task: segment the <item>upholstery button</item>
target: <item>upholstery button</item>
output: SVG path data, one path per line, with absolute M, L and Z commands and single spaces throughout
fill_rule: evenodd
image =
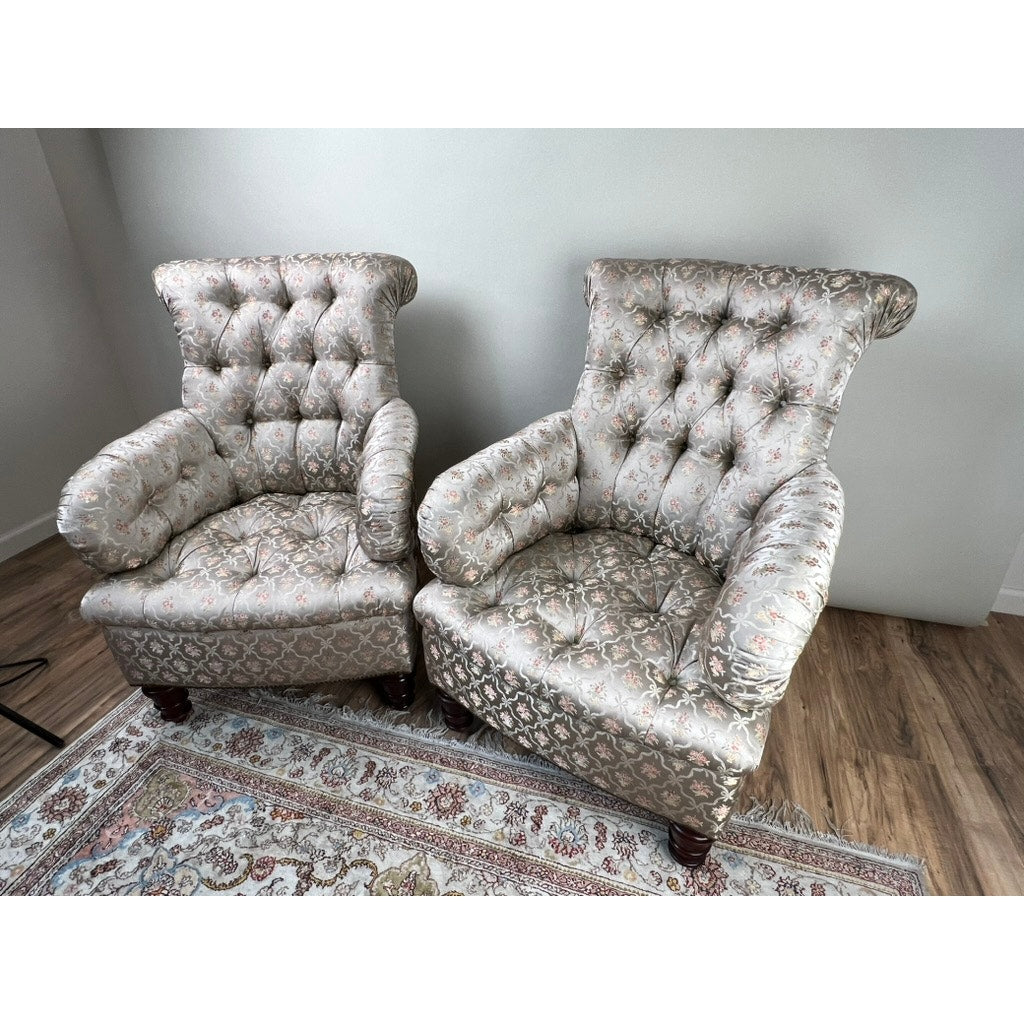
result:
M 254 419 L 251 415 L 244 420 L 245 425 L 251 427 L 254 425 Z

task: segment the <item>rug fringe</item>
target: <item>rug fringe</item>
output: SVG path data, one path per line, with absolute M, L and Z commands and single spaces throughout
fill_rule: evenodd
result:
M 788 800 L 768 804 L 753 798 L 746 809 L 734 815 L 734 819 L 772 828 L 778 831 L 833 845 L 918 871 L 923 874 L 927 871 L 926 863 L 922 858 L 909 854 L 892 852 L 884 848 L 851 839 L 842 826 L 838 826 L 831 819 L 825 819 L 829 831 L 824 832 L 816 828 L 809 813 L 798 805 Z

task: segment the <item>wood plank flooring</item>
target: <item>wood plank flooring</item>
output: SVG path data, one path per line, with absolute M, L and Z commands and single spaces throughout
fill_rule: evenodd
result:
M 744 797 L 776 805 L 789 801 L 805 809 L 818 829 L 838 828 L 849 838 L 925 858 L 932 891 L 938 894 L 1024 894 L 1024 617 L 992 614 L 987 626 L 971 629 L 828 608 L 800 661 L 786 696 L 775 712 L 762 765 L 748 783 Z M 0 691 L 0 701 L 71 742 L 130 694 L 98 630 L 80 618 L 77 604 L 94 577 L 60 538 L 51 538 L 0 565 L 0 663 L 45 655 L 50 667 Z M 0 797 L 5 796 L 55 755 L 56 749 L 0 717 Z M 353 706 L 380 706 L 371 686 L 341 683 L 332 689 L 337 699 Z M 420 669 L 419 695 L 409 714 L 411 724 L 423 723 L 435 697 Z

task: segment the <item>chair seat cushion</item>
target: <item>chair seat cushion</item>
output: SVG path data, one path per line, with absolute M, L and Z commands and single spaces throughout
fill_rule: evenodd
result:
M 727 705 L 708 685 L 697 656 L 699 630 L 722 587 L 718 576 L 689 555 L 642 537 L 605 528 L 575 533 L 552 534 L 510 557 L 494 575 L 470 587 L 431 582 L 417 594 L 413 608 L 423 627 L 424 653 L 430 680 L 501 732 L 596 785 L 710 836 L 719 833 L 744 777 L 760 761 L 770 712 L 742 711 Z
M 646 741 L 660 706 L 685 680 L 686 670 L 695 660 L 695 644 L 688 643 L 694 626 L 706 618 L 722 585 L 716 574 L 686 554 L 646 538 L 607 529 L 598 529 L 575 533 L 554 533 L 509 558 L 494 575 L 471 587 L 433 584 L 418 594 L 415 611 L 421 622 L 461 638 L 471 649 L 486 654 L 508 681 L 510 672 L 575 718 L 583 714 L 605 731 Z
M 209 631 L 307 627 L 367 617 L 407 613 L 417 584 L 414 558 L 388 563 L 373 562 L 361 548 L 357 539 L 355 496 L 349 493 L 320 492 L 305 494 L 265 494 L 212 515 L 170 540 L 161 553 L 144 567 L 105 578 L 89 591 L 82 603 L 82 616 L 102 624 L 122 627 L 143 626 L 176 631 Z

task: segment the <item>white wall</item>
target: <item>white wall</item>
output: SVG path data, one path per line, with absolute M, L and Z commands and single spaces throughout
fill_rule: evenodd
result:
M 1019 615 L 1024 615 L 1024 536 L 1022 536 L 994 606 L 994 611 Z
M 128 293 L 145 315 L 130 390 L 145 417 L 178 403 L 180 359 L 170 323 L 151 289 L 150 270 L 165 259 L 353 249 L 385 250 L 409 257 L 420 273 L 420 295 L 398 318 L 398 356 L 402 390 L 420 414 L 422 440 L 417 469 L 420 493 L 438 471 L 543 414 L 568 406 L 582 366 L 586 325 L 581 276 L 596 256 L 685 256 L 859 268 L 901 274 L 918 286 L 920 311 L 907 331 L 872 348 L 853 376 L 834 439 L 832 463 L 847 491 L 849 516 L 833 580 L 833 604 L 942 621 L 979 624 L 991 608 L 1024 525 L 1024 365 L 1020 340 L 1023 132 L 577 130 L 573 131 L 431 131 L 377 129 L 323 131 L 134 130 L 101 132 L 131 257 Z
M 100 321 L 96 304 L 71 237 L 35 131 L 0 129 L 0 419 L 0 561 L 56 532 L 54 517 L 61 488 L 70 474 L 99 448 L 135 425 L 136 418 L 130 397 Z

